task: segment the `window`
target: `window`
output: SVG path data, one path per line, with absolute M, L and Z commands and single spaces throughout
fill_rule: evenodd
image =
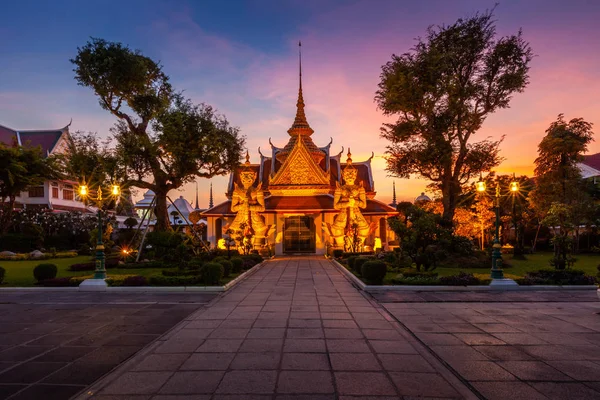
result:
M 33 186 L 35 187 L 30 187 L 28 190 L 28 196 L 31 198 L 43 198 L 45 194 L 43 186 Z
M 73 200 L 74 198 L 74 194 L 73 187 L 70 185 L 65 185 L 65 186 L 63 189 L 63 199 L 66 200 Z
M 59 197 L 59 189 L 58 187 L 53 185 L 52 188 L 52 198 L 54 198 L 58 199 Z

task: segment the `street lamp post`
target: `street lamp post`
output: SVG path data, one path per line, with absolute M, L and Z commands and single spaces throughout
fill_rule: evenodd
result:
M 492 260 L 491 276 L 493 285 L 497 282 L 504 282 L 501 284 L 517 285 L 514 281 L 504 278 L 502 266 L 502 259 L 500 237 L 499 231 L 500 227 L 500 200 L 501 196 L 500 189 L 500 183 L 496 182 L 494 201 L 495 211 L 495 233 L 493 241 Z M 481 176 L 480 179 L 476 184 L 476 188 L 478 192 L 483 193 L 486 191 L 486 185 Z M 509 190 L 514 194 L 519 190 L 517 181 L 513 180 L 510 184 Z
M 95 259 L 96 257 L 95 270 L 93 279 L 85 280 L 80 286 L 80 288 L 90 290 L 105 290 L 106 286 L 105 280 L 107 276 L 105 265 L 105 250 L 103 242 L 103 216 L 102 207 L 105 199 L 102 196 L 102 187 L 99 185 L 96 191 L 96 196 L 92 197 L 89 187 L 85 184 L 79 185 L 79 196 L 83 199 L 95 202 L 98 209 L 97 212 L 97 231 L 96 250 Z M 121 191 L 119 185 L 113 184 L 110 191 L 110 195 L 112 199 L 118 199 Z

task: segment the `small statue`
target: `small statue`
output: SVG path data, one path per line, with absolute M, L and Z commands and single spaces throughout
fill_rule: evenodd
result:
M 352 164 L 351 154 L 349 148 L 348 153 L 347 164 L 342 173 L 345 185 L 340 186 L 339 182 L 334 193 L 333 207 L 341 211 L 334 217 L 334 223 L 330 225 L 330 232 L 333 238 L 334 245 L 339 246 L 344 245 L 345 250 L 359 250 L 364 244 L 365 240 L 371 232 L 371 227 L 362 214 L 360 209 L 366 207 L 367 203 L 365 190 L 361 183 L 357 185 L 355 183 L 357 176 L 357 170 Z
M 231 210 L 237 214 L 234 220 L 227 228 L 235 232 L 242 231 L 244 237 L 251 235 L 256 239 L 262 238 L 266 237 L 268 227 L 265 223 L 264 217 L 260 213 L 265 211 L 264 193 L 261 188 L 263 183 L 259 183 L 256 188 L 252 186 L 256 178 L 257 174 L 250 169 L 249 155 L 247 152 L 246 157 L 245 168 L 240 174 L 241 187 L 235 182 L 232 197 L 232 201 Z

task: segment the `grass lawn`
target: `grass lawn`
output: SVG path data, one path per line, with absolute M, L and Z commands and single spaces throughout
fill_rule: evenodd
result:
M 529 271 L 533 271 L 545 268 L 551 268 L 549 262 L 554 253 L 546 252 L 526 255 L 526 260 L 514 260 L 511 255 L 503 254 L 503 259 L 506 263 L 503 269 L 505 274 L 509 275 L 508 277 L 512 278 L 523 277 Z M 597 267 L 600 263 L 600 255 L 594 254 L 580 254 L 575 257 L 577 260 L 573 269 L 582 270 L 588 275 L 597 276 L 598 272 Z M 491 259 L 490 266 L 485 268 L 447 268 L 439 267 L 434 270 L 440 277 L 458 275 L 461 271 L 469 273 L 488 275 L 489 277 L 491 266 Z M 384 284 L 394 284 L 390 281 L 399 274 L 396 272 L 388 272 L 384 279 Z M 356 275 L 352 270 L 351 272 Z
M 0 265 L 7 271 L 3 282 L 0 286 L 5 287 L 20 287 L 35 286 L 36 282 L 33 274 L 33 270 L 39 263 L 51 263 L 56 265 L 58 269 L 57 278 L 63 277 L 82 276 L 93 275 L 93 271 L 69 271 L 67 268 L 73 264 L 93 261 L 92 257 L 88 256 L 79 256 L 70 258 L 59 258 L 46 260 L 8 261 L 0 261 Z M 107 270 L 108 276 L 115 275 L 139 275 L 143 276 L 158 275 L 166 268 L 140 268 L 133 269 L 111 268 Z M 222 279 L 221 284 L 225 284 L 230 281 L 236 278 L 240 274 L 231 274 L 229 277 Z
M 546 252 L 526 255 L 526 260 L 517 260 L 512 258 L 512 255 L 503 254 L 503 259 L 506 263 L 503 268 L 505 273 L 522 277 L 526 272 L 546 268 L 551 268 L 549 262 L 552 257 L 553 253 Z M 580 254 L 575 257 L 577 260 L 573 269 L 583 270 L 587 275 L 596 276 L 598 272 L 597 266 L 600 262 L 600 255 L 592 254 Z M 471 268 L 467 269 L 455 268 L 437 268 L 435 271 L 441 276 L 457 275 L 461 271 L 486 274 L 490 272 L 491 266 L 491 259 L 489 268 Z

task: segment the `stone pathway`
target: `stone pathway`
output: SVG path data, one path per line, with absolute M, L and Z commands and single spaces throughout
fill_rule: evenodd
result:
M 191 315 L 175 329 L 155 342 L 107 377 L 90 387 L 79 399 L 95 398 L 100 400 L 131 399 L 174 400 L 186 399 L 225 400 L 260 399 L 293 400 L 407 399 L 421 396 L 431 398 L 476 398 L 476 396 L 423 345 L 391 318 L 387 312 L 354 288 L 330 262 L 322 258 L 294 257 L 270 260 L 256 273 L 206 308 Z
M 0 295 L 0 399 L 65 400 L 78 393 L 173 327 L 194 311 L 214 298 L 215 294 L 197 294 L 193 295 L 164 293 L 82 293 L 74 291 L 1 290 Z
M 600 399 L 600 304 L 594 291 L 573 293 L 574 298 L 586 301 L 564 302 L 568 294 L 557 292 L 545 292 L 538 303 L 531 293 L 527 294 L 529 302 L 489 303 L 474 302 L 450 303 L 429 302 L 413 303 L 383 303 L 384 307 L 423 343 L 485 398 L 492 400 L 498 399 L 525 400 L 550 399 Z M 488 293 L 487 300 L 521 298 L 523 293 L 507 293 L 503 295 Z M 441 295 L 450 301 L 464 301 L 464 296 L 458 293 L 446 293 Z M 555 295 L 562 302 L 546 302 Z

